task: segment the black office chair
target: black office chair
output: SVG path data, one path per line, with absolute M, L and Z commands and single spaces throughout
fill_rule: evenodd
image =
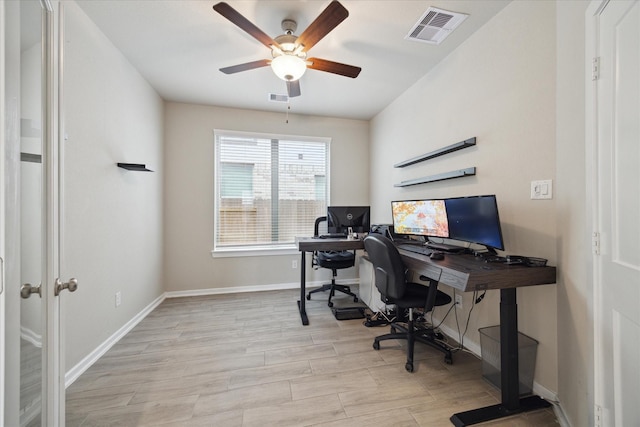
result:
M 353 267 L 355 264 L 355 251 L 319 251 L 313 253 L 312 266 L 326 268 L 332 270 L 332 279 L 330 284 L 325 284 L 318 288 L 311 291 L 307 294 L 307 300 L 311 300 L 311 294 L 319 292 L 330 291 L 328 299 L 328 306 L 333 307 L 332 299 L 335 295 L 335 292 L 338 291 L 351 296 L 354 298 L 354 302 L 358 302 L 358 298 L 351 290 L 349 286 L 345 285 L 336 284 L 335 280 L 337 275 L 337 270 Z M 319 226 L 321 222 L 327 221 L 327 216 L 316 218 L 314 226 L 314 237 L 319 237 Z
M 437 281 L 430 281 L 429 286 L 406 281 L 407 269 L 398 250 L 390 239 L 380 234 L 370 234 L 364 240 L 364 244 L 367 255 L 374 268 L 375 284 L 381 295 L 384 302 L 396 305 L 396 319 L 391 325 L 391 333 L 376 337 L 373 344 L 375 350 L 380 350 L 380 341 L 394 339 L 407 339 L 407 358 L 405 369 L 412 373 L 414 368 L 413 364 L 414 342 L 418 341 L 442 351 L 445 355 L 445 363 L 452 364 L 452 355 L 450 349 L 445 345 L 437 341 L 435 332 L 431 329 L 417 329 L 414 324 L 414 309 L 418 308 L 423 309 L 425 314 L 437 306 L 449 304 L 452 300 L 450 296 L 437 290 Z M 403 314 L 408 310 L 408 318 Z M 398 323 L 406 321 L 406 326 Z

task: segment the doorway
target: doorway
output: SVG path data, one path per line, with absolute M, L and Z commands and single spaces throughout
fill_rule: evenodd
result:
M 59 314 L 55 288 L 58 269 L 58 228 L 56 220 L 58 210 L 57 167 L 57 44 L 57 3 L 46 0 L 23 2 L 2 2 L 3 109 L 2 170 L 3 229 L 5 233 L 2 240 L 5 257 L 3 291 L 3 332 L 4 380 L 2 421 L 6 426 L 63 426 L 60 391 L 65 388 L 61 381 L 59 326 Z
M 640 373 L 636 367 L 640 356 L 640 260 L 640 193 L 638 189 L 640 185 L 640 124 L 638 120 L 640 109 L 640 1 L 594 2 L 593 47 L 594 72 L 592 89 L 594 112 L 592 119 L 594 128 L 591 150 L 594 171 L 593 236 L 595 242 L 593 259 L 594 271 L 594 351 L 595 373 L 594 378 L 595 424 L 605 426 L 623 426 L 640 425 L 640 412 L 635 394 L 640 387 Z

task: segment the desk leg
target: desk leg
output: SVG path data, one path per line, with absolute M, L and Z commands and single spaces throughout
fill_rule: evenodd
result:
M 519 397 L 518 336 L 516 292 L 516 288 L 501 289 L 500 314 L 500 333 L 501 341 L 500 345 L 501 357 L 501 391 L 502 403 L 464 412 L 454 414 L 449 420 L 457 427 L 472 425 L 521 413 L 549 407 L 550 403 L 537 396 Z
M 306 313 L 305 303 L 306 293 L 305 289 L 306 275 L 306 260 L 305 251 L 301 251 L 301 270 L 300 289 L 301 291 L 300 296 L 300 300 L 296 303 L 298 303 L 299 310 L 303 326 L 309 324 L 308 317 Z

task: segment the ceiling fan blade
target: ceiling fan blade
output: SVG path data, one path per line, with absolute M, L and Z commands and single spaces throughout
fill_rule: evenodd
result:
M 289 98 L 296 97 L 301 95 L 299 80 L 294 80 L 296 81 L 288 81 L 286 82 L 287 88 L 287 90 Z
M 266 59 L 262 59 L 264 60 L 259 60 L 241 64 L 236 65 L 223 68 L 220 69 L 220 71 L 226 74 L 231 74 L 249 70 L 262 67 L 269 66 L 271 61 Z
M 362 68 L 341 63 L 331 61 L 319 58 L 307 58 L 307 67 L 309 68 L 332 73 L 348 77 L 356 78 L 359 74 Z
M 228 4 L 224 2 L 220 2 L 213 6 L 213 9 L 243 30 L 269 48 L 273 46 L 280 48 L 279 44 L 242 15 Z
M 312 47 L 343 21 L 347 18 L 349 14 L 347 9 L 336 0 L 334 0 L 329 5 L 309 26 L 298 38 L 296 41 L 297 44 L 304 45 L 304 51 L 308 51 Z

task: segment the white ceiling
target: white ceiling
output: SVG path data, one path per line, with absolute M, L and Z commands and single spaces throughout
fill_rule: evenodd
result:
M 294 113 L 369 120 L 423 76 L 435 65 L 508 4 L 510 0 L 415 0 L 403 1 L 365 0 L 340 0 L 349 12 L 349 17 L 315 45 L 309 52 L 311 56 L 362 67 L 360 75 L 355 79 L 309 69 L 300 80 L 302 96 L 290 99 L 290 111 Z M 77 0 L 78 4 L 165 100 L 219 106 L 285 112 L 288 104 L 268 101 L 268 93 L 286 94 L 285 82 L 277 78 L 268 66 L 227 76 L 219 68 L 271 57 L 270 50 L 212 9 L 217 0 L 206 1 L 172 0 Z M 330 0 L 268 0 L 226 0 L 230 5 L 272 38 L 282 34 L 281 21 L 286 17 L 298 22 L 297 36 L 328 6 Z M 404 39 L 429 6 L 470 14 L 469 18 L 439 46 Z

